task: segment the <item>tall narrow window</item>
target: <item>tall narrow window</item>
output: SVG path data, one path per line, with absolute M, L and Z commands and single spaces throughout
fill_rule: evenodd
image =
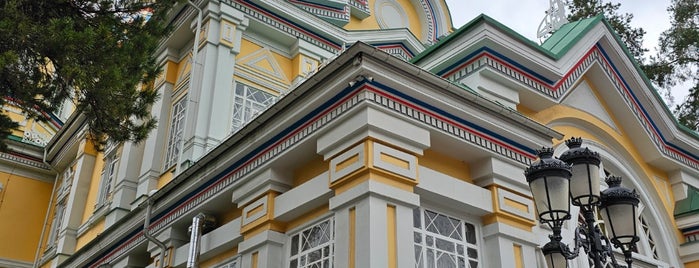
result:
M 63 220 L 65 209 L 65 198 L 57 204 L 55 209 L 54 216 L 51 227 L 51 231 L 48 240 L 48 247 L 52 247 L 56 242 L 63 224 Z
M 61 182 L 59 190 L 57 194 L 57 196 L 62 197 L 69 192 L 70 188 L 72 185 L 74 175 L 75 171 L 74 170 L 74 166 L 70 166 L 66 168 L 61 177 Z
M 331 268 L 334 256 L 334 232 L 333 219 L 331 218 L 323 221 L 298 232 L 292 235 L 289 247 L 290 252 L 289 259 L 289 268 Z
M 165 168 L 168 169 L 174 165 L 175 165 L 180 152 L 181 141 L 183 137 L 184 127 L 184 120 L 186 108 L 186 101 L 185 103 L 186 95 L 174 103 L 172 109 L 170 126 L 165 163 Z
M 421 268 L 425 267 L 456 268 L 475 268 L 479 267 L 479 250 L 477 242 L 476 226 L 468 222 L 433 211 L 421 208 L 416 208 L 413 215 L 414 227 L 414 246 L 416 262 L 416 267 Z
M 262 90 L 256 89 L 239 82 L 236 82 L 234 97 L 234 102 L 232 120 L 232 127 L 231 132 L 234 133 L 242 128 L 259 114 L 264 111 L 275 102 L 276 98 L 275 96 Z
M 96 209 L 98 209 L 110 201 L 112 196 L 113 186 L 115 181 L 118 164 L 118 158 L 116 154 L 112 153 L 105 157 L 105 163 L 102 170 L 100 186 L 100 190 L 99 194 L 98 201 L 95 206 Z

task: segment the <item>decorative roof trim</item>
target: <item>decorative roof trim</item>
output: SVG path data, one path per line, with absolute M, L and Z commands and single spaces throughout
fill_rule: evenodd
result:
M 627 82 L 622 76 L 600 43 L 597 43 L 575 64 L 568 70 L 562 78 L 556 81 L 547 80 L 542 76 L 511 59 L 486 47 L 481 48 L 463 58 L 464 59 L 437 73 L 450 81 L 457 81 L 483 68 L 489 68 L 502 75 L 510 78 L 529 88 L 539 92 L 559 102 L 573 86 L 586 72 L 594 64 L 598 64 L 612 83 L 614 87 L 623 97 L 625 102 L 634 113 L 638 121 L 657 146 L 658 150 L 668 157 L 674 159 L 695 169 L 699 168 L 699 156 L 692 153 L 668 141 L 662 133 Z
M 534 150 L 469 121 L 409 96 L 380 83 L 364 80 L 351 87 L 347 87 L 329 100 L 274 136 L 239 160 L 231 164 L 228 168 L 179 199 L 154 217 L 150 229 L 153 233 L 162 230 L 181 217 L 269 161 L 351 109 L 363 103 L 369 102 L 386 108 L 436 129 L 463 141 L 526 165 L 535 159 Z M 90 263 L 89 268 L 113 261 L 143 241 L 142 227 L 139 227 L 111 247 L 103 257 Z

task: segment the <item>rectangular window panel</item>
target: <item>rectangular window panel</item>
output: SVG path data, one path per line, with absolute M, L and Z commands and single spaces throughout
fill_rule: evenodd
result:
M 95 206 L 95 208 L 99 208 L 110 201 L 112 196 L 113 187 L 116 176 L 118 164 L 118 158 L 113 154 L 105 157 L 105 163 L 103 167 L 100 185 L 100 189 L 98 201 Z
M 49 246 L 53 246 L 57 241 L 59 233 L 62 227 L 65 209 L 65 199 L 60 202 L 57 205 L 55 209 L 53 223 L 52 221 L 51 231 L 49 236 L 48 241 Z
M 174 103 L 172 109 L 170 126 L 170 130 L 168 140 L 165 163 L 165 169 L 168 169 L 174 165 L 179 155 L 180 151 L 181 142 L 184 130 L 184 120 L 186 108 L 186 95 Z
M 334 232 L 333 219 L 331 218 L 323 221 L 298 232 L 292 235 L 289 243 L 289 267 L 292 268 L 332 268 L 334 253 Z
M 476 231 L 475 225 L 471 223 L 433 211 L 421 208 L 416 208 L 413 213 L 414 233 L 414 243 L 416 267 L 429 267 L 446 268 L 450 267 L 459 268 L 471 268 L 478 267 L 479 259 Z
M 258 115 L 265 111 L 268 108 L 276 101 L 276 96 L 267 92 L 249 86 L 239 82 L 235 82 L 234 99 L 234 103 L 232 117 L 232 126 L 231 133 L 234 133 L 241 129 Z

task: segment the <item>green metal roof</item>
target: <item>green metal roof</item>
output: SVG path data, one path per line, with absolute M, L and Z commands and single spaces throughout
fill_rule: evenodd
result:
M 689 186 L 687 193 L 687 198 L 680 200 L 675 203 L 674 215 L 677 217 L 687 216 L 699 213 L 699 190 L 693 187 Z
M 512 36 L 528 46 L 540 51 L 542 53 L 551 57 L 555 57 L 548 50 L 544 49 L 533 41 L 528 39 L 510 28 L 490 17 L 484 14 L 479 15 L 458 29 L 456 31 L 441 39 L 436 43 L 429 47 L 424 51 L 411 59 L 410 62 L 415 64 L 429 55 L 450 43 L 454 40 L 459 38 L 459 36 L 463 35 L 482 23 L 487 23 L 492 25 L 504 32 Z
M 549 51 L 559 57 L 570 49 L 576 43 L 594 26 L 604 18 L 600 15 L 595 17 L 585 19 L 565 24 L 551 35 L 541 46 L 543 48 Z

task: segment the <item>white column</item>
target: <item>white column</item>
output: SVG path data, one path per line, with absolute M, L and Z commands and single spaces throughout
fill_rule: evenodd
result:
M 419 205 L 419 195 L 378 182 L 372 181 L 367 181 L 330 199 L 330 209 L 335 212 L 335 259 L 336 267 L 340 268 L 349 267 L 350 262 L 354 263 L 354 267 L 389 267 L 390 258 L 395 258 L 396 267 L 414 267 L 413 230 L 412 210 Z M 395 254 L 389 254 L 389 249 L 395 249 Z
M 118 169 L 109 210 L 105 220 L 105 229 L 115 223 L 124 216 L 131 210 L 131 204 L 135 198 L 138 185 L 138 177 L 141 166 L 141 157 L 143 153 L 143 144 L 137 144 L 130 142 L 125 142 L 122 146 Z
M 172 92 L 174 85 L 164 80 L 161 85 L 156 85 L 158 93 L 160 97 L 151 107 L 151 114 L 158 122 L 157 126 L 143 143 L 141 163 L 137 179 L 137 187 L 136 194 L 133 206 L 138 206 L 147 196 L 150 191 L 157 189 L 157 182 L 163 171 L 163 165 L 165 150 L 166 150 L 170 116 Z M 175 50 L 169 48 L 163 53 L 161 62 L 165 62 L 168 60 L 177 61 Z M 164 70 L 164 72 L 169 72 L 172 70 Z
M 182 167 L 176 172 L 180 172 L 196 161 L 208 151 L 220 144 L 230 134 L 233 97 L 233 77 L 235 62 L 235 57 L 239 52 L 242 33 L 247 28 L 248 20 L 241 12 L 219 3 L 210 3 L 204 10 L 221 10 L 221 17 L 210 15 L 204 19 L 204 35 L 200 39 L 200 47 L 192 68 L 193 87 L 188 90 L 187 116 L 184 135 L 185 139 L 182 158 L 178 161 Z

